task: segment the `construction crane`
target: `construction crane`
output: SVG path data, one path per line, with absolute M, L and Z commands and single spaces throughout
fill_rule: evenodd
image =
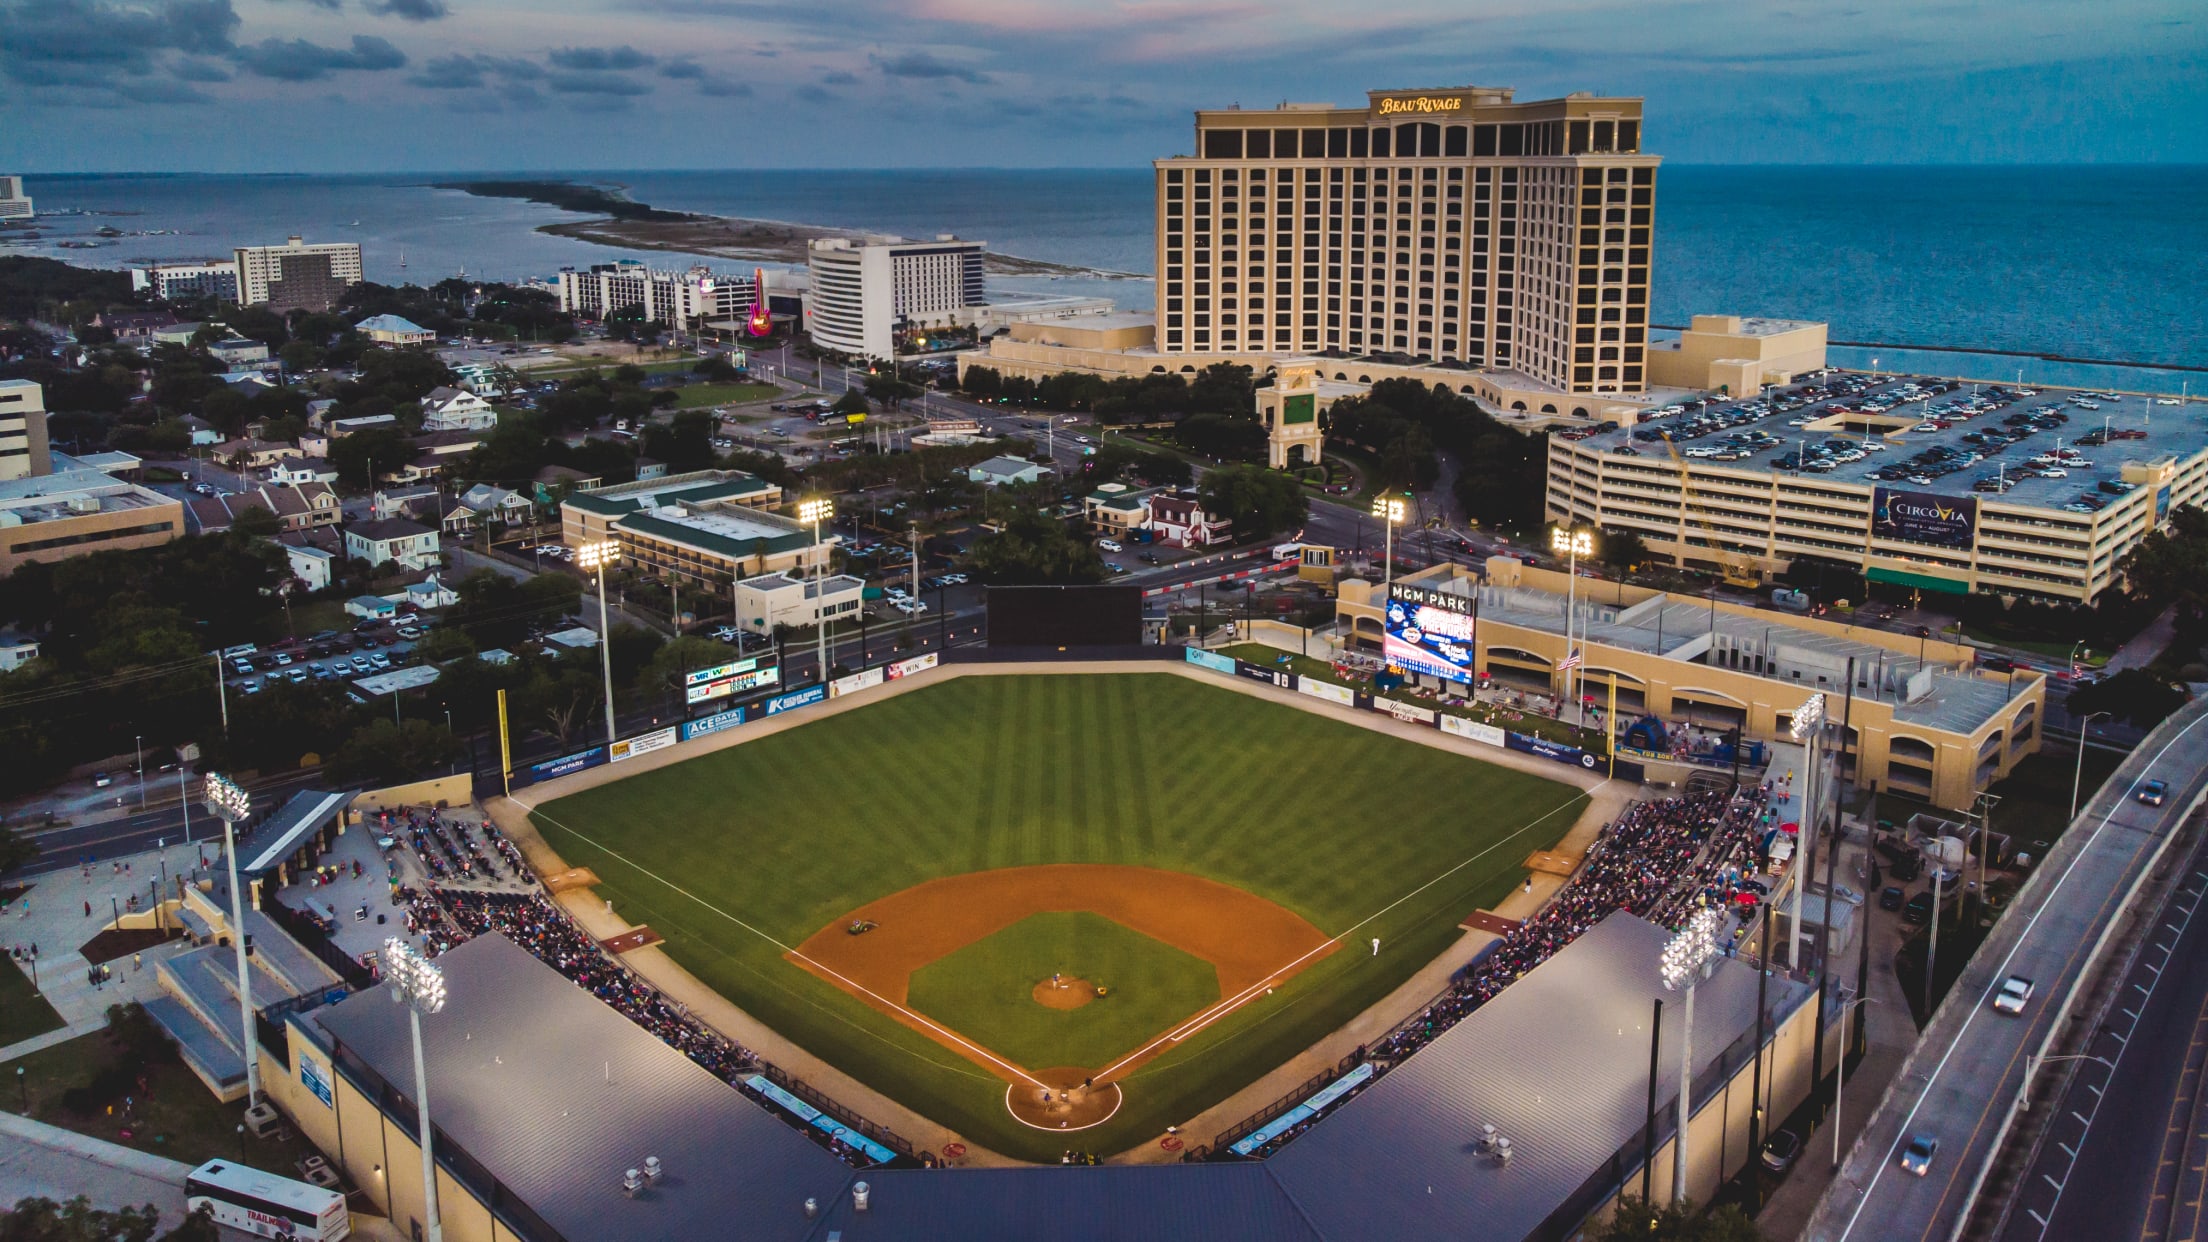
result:
M 1705 520 L 1702 531 L 1708 550 L 1717 562 L 1723 581 L 1731 586 L 1752 590 L 1762 587 L 1762 576 L 1746 558 L 1722 545 L 1714 528 Z M 1680 534 L 1678 538 L 1681 567 L 1685 565 L 1687 548 L 1686 527 L 1688 515 L 1694 506 L 1694 495 L 1689 464 L 1672 439 L 1668 431 L 1659 431 L 1668 453 L 1680 472 L 1681 506 Z

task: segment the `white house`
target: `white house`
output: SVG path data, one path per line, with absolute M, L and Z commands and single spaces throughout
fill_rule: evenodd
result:
M 355 325 L 357 330 L 377 344 L 405 346 L 434 344 L 436 338 L 435 333 L 400 316 L 388 313 L 367 318 Z
M 487 431 L 496 429 L 498 418 L 496 410 L 480 396 L 464 389 L 442 386 L 434 389 L 422 399 L 421 407 L 425 417 L 422 426 L 424 431 Z
M 337 557 L 324 549 L 311 546 L 296 546 L 284 545 L 292 576 L 300 581 L 309 592 L 318 592 L 331 586 L 333 566 Z
M 398 604 L 393 600 L 371 595 L 363 595 L 350 598 L 344 606 L 348 614 L 370 620 L 389 620 L 396 616 Z
M 992 487 L 1038 482 L 1050 470 L 1048 466 L 1019 458 L 1007 456 L 996 456 L 969 467 L 969 480 Z
M 461 495 L 459 503 L 474 514 L 488 517 L 494 514 L 509 526 L 527 520 L 534 506 L 530 497 L 519 492 L 486 484 L 477 484 Z
M 440 559 L 440 538 L 437 530 L 401 517 L 350 524 L 343 533 L 347 557 L 363 560 L 373 567 L 393 562 L 408 569 L 425 569 L 435 567 Z
M 37 640 L 25 638 L 11 633 L 0 633 L 0 672 L 12 672 L 40 655 L 40 645 Z
M 1149 497 L 1150 528 L 1161 543 L 1179 547 L 1207 547 L 1226 542 L 1231 538 L 1231 519 L 1205 512 L 1197 495 L 1160 493 Z
M 270 483 L 282 486 L 297 487 L 318 483 L 332 485 L 336 483 L 338 476 L 336 470 L 328 468 L 325 458 L 299 461 L 280 462 L 269 467 L 265 476 Z M 322 464 L 314 464 L 318 459 Z
M 424 611 L 447 607 L 460 601 L 457 592 L 442 583 L 438 574 L 429 572 L 419 581 L 408 583 L 403 591 L 397 598 L 398 602 L 410 604 L 416 609 Z
M 824 617 L 832 622 L 857 616 L 863 607 L 865 581 L 852 575 L 831 575 L 818 582 L 777 572 L 739 580 L 734 587 L 736 621 L 739 627 L 761 634 L 772 633 L 777 626 L 812 627 Z

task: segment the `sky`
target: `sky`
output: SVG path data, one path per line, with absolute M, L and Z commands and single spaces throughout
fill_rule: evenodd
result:
M 1680 164 L 2208 163 L 2208 7 L 2195 0 L 1840 0 L 1395 0 L 1371 6 L 1330 0 L 0 0 L 0 172 L 304 172 L 654 168 L 1130 167 L 1190 149 L 1193 109 L 1313 101 L 1358 104 L 1370 88 L 1512 86 L 1523 100 L 1579 91 L 1646 97 L 1645 148 Z

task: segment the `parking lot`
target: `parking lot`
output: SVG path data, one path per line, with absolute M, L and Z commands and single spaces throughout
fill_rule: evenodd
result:
M 351 631 L 324 631 L 305 638 L 290 639 L 248 652 L 233 647 L 222 654 L 226 682 L 231 690 L 250 696 L 281 680 L 294 684 L 350 682 L 415 664 L 413 648 L 431 623 L 428 619 L 403 614 L 393 622 L 360 623 Z M 366 701 L 354 694 L 355 702 Z
M 1741 401 L 1681 403 L 1634 429 L 1565 433 L 1596 448 L 1631 456 L 1668 456 L 1671 450 L 1696 463 L 1825 476 L 1875 485 L 1901 486 L 1944 494 L 2001 496 L 2006 502 L 2091 514 L 2137 487 L 2121 477 L 2123 462 L 2190 454 L 2201 440 L 2193 413 L 2174 398 L 1994 385 L 1970 385 L 1951 380 L 1835 373 Z

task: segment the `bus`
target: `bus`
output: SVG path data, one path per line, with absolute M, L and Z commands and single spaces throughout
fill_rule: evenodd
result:
M 222 1160 L 212 1160 L 191 1171 L 186 1180 L 186 1211 L 195 1212 L 205 1205 L 218 1223 L 261 1237 L 336 1242 L 350 1235 L 350 1219 L 343 1194 Z

